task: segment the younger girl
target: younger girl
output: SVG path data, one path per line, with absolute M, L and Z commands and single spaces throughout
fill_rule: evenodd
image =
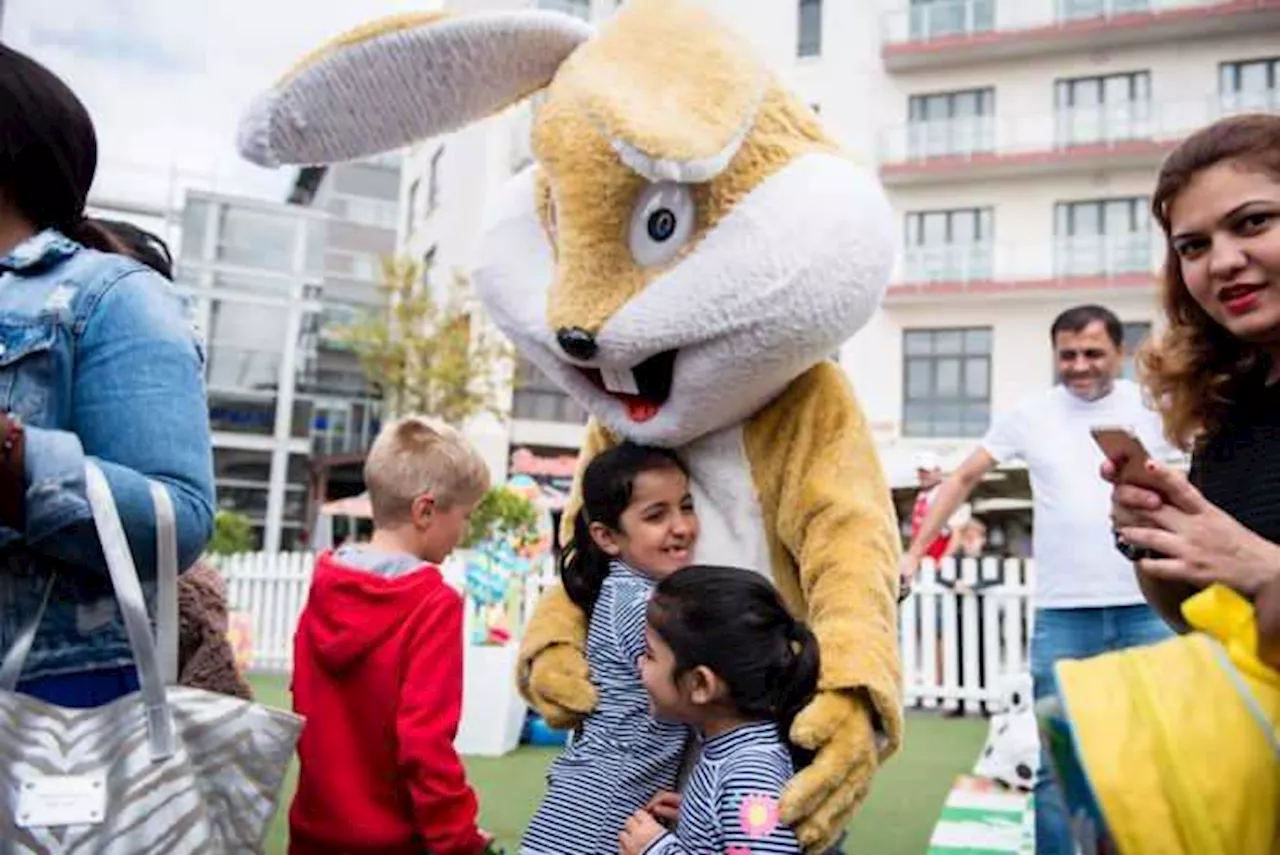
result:
M 521 855 L 616 855 L 618 833 L 629 816 L 657 793 L 674 788 L 690 732 L 685 725 L 654 720 L 638 667 L 645 648 L 645 611 L 655 583 L 688 564 L 698 531 L 687 472 L 670 451 L 624 443 L 595 457 L 585 470 L 582 486 L 583 508 L 575 521 L 574 537 L 561 560 L 561 576 L 568 595 L 590 615 L 586 652 L 591 679 L 600 694 L 596 709 L 583 723 L 570 746 L 553 764 L 548 775 L 548 792 L 522 840 Z
M 808 628 L 788 613 L 770 582 L 756 573 L 734 568 L 694 566 L 673 574 L 659 585 L 649 606 L 646 650 L 641 669 L 657 715 L 691 724 L 703 735 L 702 756 L 684 790 L 675 833 L 667 832 L 648 811 L 638 810 L 627 823 L 619 839 L 622 855 L 799 855 L 803 851 L 790 828 L 779 821 L 780 792 L 799 766 L 810 761 L 783 740 L 792 722 L 816 691 L 819 669 L 818 643 Z

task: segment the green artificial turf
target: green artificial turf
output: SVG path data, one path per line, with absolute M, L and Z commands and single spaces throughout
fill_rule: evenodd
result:
M 906 746 L 877 776 L 871 796 L 852 825 L 844 852 L 872 855 L 913 855 L 924 852 L 944 799 L 956 776 L 972 768 L 986 734 L 986 722 L 979 719 L 945 719 L 922 713 L 907 716 Z M 510 855 L 516 854 L 521 833 L 542 795 L 546 767 L 557 752 L 552 749 L 524 747 L 502 758 L 465 758 L 468 775 L 480 798 L 482 827 L 494 834 Z M 287 805 L 292 796 L 297 767 L 291 767 L 282 804 L 271 830 L 266 850 L 269 855 L 283 855 L 287 849 Z M 287 678 L 257 675 L 250 678 L 259 701 L 288 709 Z

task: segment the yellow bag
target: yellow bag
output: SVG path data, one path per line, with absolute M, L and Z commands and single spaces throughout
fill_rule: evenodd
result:
M 1215 585 L 1183 603 L 1183 614 L 1196 632 L 1148 647 L 1103 655 L 1089 660 L 1060 662 L 1056 668 L 1059 689 L 1079 760 L 1111 834 L 1122 855 L 1280 855 L 1280 674 L 1262 663 L 1257 654 L 1257 634 L 1252 605 L 1234 591 Z

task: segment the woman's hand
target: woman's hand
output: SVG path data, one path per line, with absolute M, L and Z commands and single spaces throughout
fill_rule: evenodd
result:
M 658 837 L 666 832 L 654 817 L 645 810 L 639 810 L 628 820 L 619 836 L 620 855 L 642 855 Z
M 1225 584 L 1251 598 L 1267 583 L 1280 575 L 1280 547 L 1253 533 L 1210 502 L 1189 482 L 1184 474 L 1150 460 L 1145 467 L 1153 489 L 1118 483 L 1113 494 L 1113 517 L 1119 533 L 1128 543 L 1157 552 L 1164 557 L 1143 559 L 1136 563 L 1139 570 L 1156 578 L 1184 582 L 1203 587 L 1216 582 Z M 1103 475 L 1114 483 L 1114 473 L 1104 466 Z

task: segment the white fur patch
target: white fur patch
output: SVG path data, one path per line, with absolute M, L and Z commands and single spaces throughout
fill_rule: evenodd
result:
M 491 114 L 546 86 L 568 56 L 595 33 L 590 25 L 574 17 L 550 11 L 526 10 L 481 13 L 391 32 L 335 50 L 255 100 L 245 112 L 238 130 L 238 147 L 243 157 L 260 165 L 332 163 L 384 152 L 419 140 L 456 130 Z
M 751 569 L 767 576 L 772 573 L 762 512 L 745 448 L 741 425 L 707 435 L 678 450 L 692 477 L 692 490 L 700 525 L 700 533 L 695 552 L 696 562 Z
M 536 217 L 532 170 L 510 181 L 483 237 L 475 285 L 495 320 L 521 351 L 615 433 L 645 443 L 674 447 L 743 421 L 779 394 L 791 381 L 835 351 L 865 324 L 878 306 L 888 282 L 893 260 L 893 216 L 874 174 L 832 154 L 802 156 L 763 182 L 702 239 L 697 248 L 627 303 L 597 333 L 598 354 L 591 364 L 629 368 L 662 351 L 677 349 L 670 397 L 652 420 L 632 423 L 624 405 L 589 382 L 561 353 L 546 319 L 549 288 L 554 279 L 554 257 Z

